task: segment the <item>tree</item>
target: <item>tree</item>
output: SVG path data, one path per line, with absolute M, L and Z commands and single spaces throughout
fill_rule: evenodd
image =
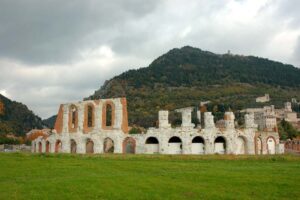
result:
M 283 119 L 279 124 L 278 126 L 279 134 L 280 134 L 280 138 L 281 140 L 292 139 L 300 135 L 300 133 L 292 126 L 293 125 Z

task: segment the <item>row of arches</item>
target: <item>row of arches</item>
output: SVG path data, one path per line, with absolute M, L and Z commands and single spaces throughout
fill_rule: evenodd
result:
M 183 154 L 183 143 L 181 138 L 177 136 L 174 136 L 168 139 L 168 147 L 166 153 L 171 154 Z M 149 136 L 145 141 L 145 153 L 152 154 L 156 154 L 160 153 L 160 143 L 158 139 L 153 136 Z M 224 154 L 228 153 L 228 145 L 225 137 L 219 136 L 214 139 L 213 148 L 213 153 L 220 154 Z M 191 154 L 205 154 L 205 141 L 201 136 L 197 136 L 192 139 L 191 144 Z M 135 139 L 131 137 L 128 137 L 123 140 L 122 145 L 122 152 L 125 153 L 134 154 L 136 151 L 136 143 Z M 235 148 L 235 154 L 247 154 L 248 150 L 247 145 L 246 138 L 239 136 L 236 141 Z M 103 153 L 114 153 L 115 149 L 114 141 L 110 138 L 105 138 L 103 142 Z M 276 143 L 274 137 L 269 137 L 266 142 L 267 144 L 267 154 L 275 154 L 275 147 Z M 85 153 L 94 153 L 94 144 L 93 140 L 88 138 L 85 143 Z M 261 138 L 257 136 L 256 141 L 256 154 L 263 154 L 262 142 Z M 71 138 L 70 143 L 70 153 L 77 153 L 77 144 L 75 140 Z M 55 144 L 54 152 L 58 153 L 62 152 L 62 144 L 61 140 L 56 140 Z M 50 152 L 50 142 L 46 140 L 45 149 L 46 153 Z M 42 152 L 42 142 L 38 142 L 38 152 Z M 36 145 L 34 148 L 36 149 Z
M 113 126 L 114 124 L 114 106 L 113 102 L 107 102 L 103 105 L 102 112 L 102 124 L 103 128 L 109 128 Z M 94 104 L 90 103 L 89 103 L 85 105 L 84 116 L 84 125 L 87 129 L 92 128 L 95 126 L 95 108 Z M 76 105 L 73 104 L 69 106 L 69 117 L 68 122 L 69 132 L 76 132 L 78 127 L 78 109 Z

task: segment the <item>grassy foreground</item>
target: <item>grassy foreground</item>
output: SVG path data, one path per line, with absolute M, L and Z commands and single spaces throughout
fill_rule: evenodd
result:
M 189 156 L 137 155 L 64 155 L 60 154 L 56 155 L 9 153 L 0 153 L 0 199 L 109 199 L 118 199 L 122 200 L 129 199 L 204 199 L 300 199 L 300 157 L 290 155 L 278 156 L 220 156 L 216 155 L 210 156 Z

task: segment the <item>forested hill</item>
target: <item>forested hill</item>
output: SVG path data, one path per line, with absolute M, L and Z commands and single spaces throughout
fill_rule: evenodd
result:
M 12 133 L 16 135 L 23 135 L 27 132 L 34 128 L 43 128 L 43 124 L 41 118 L 37 116 L 23 104 L 15 101 L 12 101 L 9 99 L 0 94 L 0 136 L 3 135 L 7 134 Z
M 126 96 L 128 101 L 129 119 L 131 124 L 150 126 L 153 121 L 157 120 L 157 111 L 160 109 L 167 109 L 172 110 L 179 107 L 194 105 L 198 105 L 200 101 L 210 100 L 217 104 L 224 104 L 223 108 L 236 110 L 244 107 L 263 106 L 255 104 L 255 97 L 268 93 L 271 95 L 271 103 L 278 106 L 289 100 L 293 97 L 300 99 L 300 69 L 288 65 L 262 58 L 251 56 L 246 56 L 227 54 L 220 55 L 187 46 L 179 49 L 173 49 L 153 61 L 148 67 L 135 70 L 130 70 L 115 77 L 108 81 L 89 98 L 93 99 Z

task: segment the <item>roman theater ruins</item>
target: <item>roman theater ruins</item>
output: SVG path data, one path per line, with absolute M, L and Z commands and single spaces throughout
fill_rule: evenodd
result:
M 74 103 L 64 104 L 60 106 L 54 129 L 48 134 L 41 135 L 32 141 L 32 152 L 61 153 L 76 153 L 80 154 L 91 153 L 99 154 L 104 153 L 125 153 L 148 154 L 276 154 L 283 153 L 284 149 L 284 145 L 279 143 L 279 136 L 276 126 L 269 129 L 259 130 L 254 121 L 254 113 L 247 113 L 245 116 L 245 123 L 242 129 L 235 128 L 235 115 L 231 112 L 226 112 L 224 116 L 224 126 L 221 128 L 216 127 L 212 113 L 206 112 L 203 114 L 204 120 L 203 126 L 196 126 L 192 122 L 192 113 L 195 109 L 192 107 L 178 109 L 175 111 L 181 113 L 182 119 L 182 123 L 180 127 L 172 127 L 168 119 L 169 112 L 165 109 L 158 112 L 158 127 L 149 128 L 145 133 L 137 134 L 129 134 L 126 98 L 114 98 L 110 99 L 90 100 Z M 201 115 L 200 111 L 196 111 L 198 120 L 201 121 Z

